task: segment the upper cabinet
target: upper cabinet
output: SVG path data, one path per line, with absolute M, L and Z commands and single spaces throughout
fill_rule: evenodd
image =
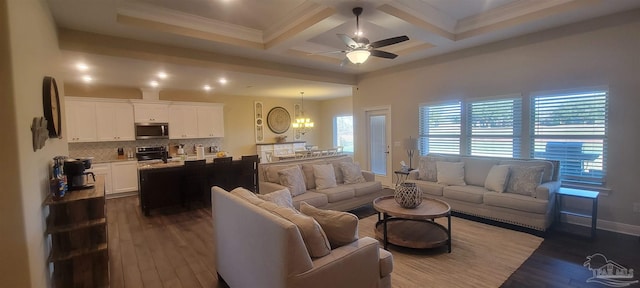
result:
M 169 105 L 162 103 L 134 103 L 135 121 L 137 123 L 169 123 Z
M 223 106 L 218 105 L 214 106 L 200 106 L 197 108 L 198 128 L 198 135 L 200 138 L 217 137 L 224 137 L 224 123 Z
M 169 134 L 171 139 L 209 138 L 216 137 L 224 137 L 224 122 L 223 107 L 221 104 L 197 103 L 189 103 L 184 102 L 170 105 L 169 112 Z
M 69 98 L 65 98 L 65 105 L 68 141 L 71 142 L 93 142 L 97 141 L 96 124 L 96 103 L 92 101 L 82 100 L 77 100 Z
M 129 103 L 96 102 L 96 122 L 97 140 L 100 141 L 131 141 L 135 140 L 134 125 L 134 115 L 133 106 Z
M 198 127 L 197 106 L 187 105 L 183 105 L 179 104 L 177 105 L 171 105 L 169 109 L 169 135 L 170 139 L 181 139 L 198 138 Z

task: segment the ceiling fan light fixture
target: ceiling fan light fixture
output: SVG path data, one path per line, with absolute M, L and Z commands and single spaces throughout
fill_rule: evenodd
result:
M 361 64 L 365 62 L 369 57 L 371 54 L 371 52 L 367 50 L 355 50 L 348 52 L 346 55 L 349 60 L 354 64 Z

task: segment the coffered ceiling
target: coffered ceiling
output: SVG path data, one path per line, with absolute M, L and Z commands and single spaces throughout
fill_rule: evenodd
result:
M 63 52 L 64 79 L 69 82 L 81 81 L 81 73 L 74 68 L 76 62 L 85 61 L 93 70 L 93 83 L 141 87 L 146 87 L 156 71 L 165 70 L 171 77 L 160 83 L 160 89 L 200 89 L 205 83 L 215 87 L 211 93 L 283 97 L 297 97 L 300 91 L 306 91 L 304 96 L 315 99 L 349 96 L 359 74 L 375 71 L 450 52 L 613 13 L 640 7 L 639 0 L 379 0 L 357 1 L 318 0 L 48 0 L 54 18 L 60 29 L 60 45 Z M 356 21 L 352 11 L 353 7 L 364 7 L 359 23 L 364 36 L 373 41 L 404 35 L 411 40 L 379 49 L 400 55 L 394 60 L 372 57 L 363 64 L 340 66 L 345 53 L 325 53 L 348 48 L 335 34 L 355 35 Z M 230 81 L 223 86 L 213 82 L 221 76 Z

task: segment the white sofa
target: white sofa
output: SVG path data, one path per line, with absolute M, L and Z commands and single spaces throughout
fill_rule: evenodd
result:
M 237 288 L 280 288 L 295 287 L 314 288 L 335 287 L 352 288 L 391 287 L 391 274 L 393 267 L 393 258 L 390 253 L 379 248 L 379 241 L 369 237 L 364 237 L 330 251 L 328 255 L 317 258 L 310 257 L 298 227 L 290 221 L 269 211 L 261 206 L 257 197 L 250 201 L 234 193 L 230 193 L 216 186 L 211 189 L 215 250 L 215 263 L 218 274 L 230 287 Z
M 285 188 L 280 182 L 278 176 L 279 171 L 296 166 L 300 168 L 303 172 L 306 189 L 305 193 L 293 197 L 293 203 L 296 208 L 299 208 L 299 203 L 303 201 L 318 208 L 345 211 L 360 207 L 371 203 L 375 198 L 386 195 L 392 195 L 392 191 L 383 189 L 380 181 L 376 181 L 373 172 L 362 170 L 361 172 L 365 181 L 361 183 L 345 184 L 344 179 L 339 164 L 343 162 L 353 163 L 353 159 L 347 155 L 339 155 L 332 157 L 303 159 L 266 163 L 260 163 L 258 167 L 259 189 L 259 194 L 267 194 L 271 192 Z M 316 189 L 316 181 L 313 171 L 313 165 L 320 164 L 332 164 L 335 172 L 337 187 L 326 189 Z
M 415 183 L 421 190 L 424 196 L 443 200 L 448 203 L 453 211 L 465 214 L 517 225 L 541 231 L 545 231 L 552 223 L 555 204 L 555 194 L 561 185 L 558 179 L 559 169 L 559 162 L 550 160 L 498 158 L 486 157 L 429 154 L 419 157 L 418 169 L 411 171 L 406 182 Z M 486 181 L 490 171 L 494 165 L 508 165 L 512 171 L 518 167 L 543 167 L 543 172 L 540 181 L 534 186 L 535 190 L 530 193 L 522 193 L 522 191 L 511 191 L 497 192 L 485 188 Z M 449 185 L 438 183 L 439 171 L 432 171 L 438 162 L 464 162 L 464 181 L 466 185 Z M 513 177 L 506 180 L 512 181 Z

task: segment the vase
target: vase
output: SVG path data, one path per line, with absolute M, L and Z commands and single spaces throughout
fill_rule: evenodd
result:
M 417 187 L 415 183 L 401 183 L 396 186 L 394 197 L 395 201 L 402 207 L 405 208 L 409 208 L 409 209 L 418 207 L 422 201 L 422 191 Z

